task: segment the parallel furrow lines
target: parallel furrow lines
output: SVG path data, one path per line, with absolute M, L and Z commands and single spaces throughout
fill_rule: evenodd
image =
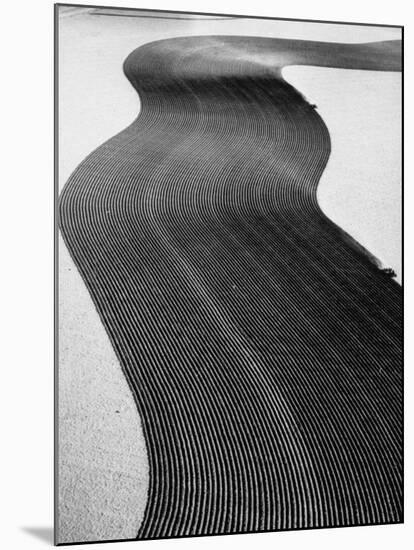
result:
M 330 156 L 330 136 L 320 116 L 280 75 L 280 67 L 259 62 L 266 49 L 277 54 L 270 40 L 254 39 L 260 54 L 256 58 L 241 37 L 198 37 L 149 43 L 132 53 L 125 63 L 125 73 L 139 93 L 142 107 L 137 121 L 88 156 L 66 183 L 60 199 L 61 232 L 93 298 L 134 395 L 143 424 L 150 468 L 150 483 L 146 513 L 137 537 L 144 538 L 390 522 L 402 520 L 402 440 L 401 291 L 319 208 L 316 195 L 318 182 Z

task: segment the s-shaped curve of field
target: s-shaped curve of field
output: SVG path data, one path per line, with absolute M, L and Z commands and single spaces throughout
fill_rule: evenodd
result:
M 145 434 L 150 471 L 148 502 L 137 538 L 147 538 L 393 522 L 402 522 L 402 434 L 401 287 L 379 269 L 374 258 L 327 218 L 318 206 L 315 191 L 330 154 L 330 137 L 323 120 L 299 92 L 282 79 L 280 68 L 291 63 L 373 70 L 400 70 L 400 41 L 350 45 L 251 37 L 197 36 L 150 42 L 131 53 L 124 65 L 125 74 L 139 93 L 142 108 L 138 120 L 90 154 L 68 179 L 60 198 L 61 232 L 91 294 L 117 354 L 136 401 Z

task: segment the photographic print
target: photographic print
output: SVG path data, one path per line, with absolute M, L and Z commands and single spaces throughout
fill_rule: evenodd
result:
M 55 540 L 57 544 L 212 535 L 397 523 L 403 522 L 402 232 L 402 27 L 58 4 L 55 8 L 56 160 L 56 272 L 57 278 Z

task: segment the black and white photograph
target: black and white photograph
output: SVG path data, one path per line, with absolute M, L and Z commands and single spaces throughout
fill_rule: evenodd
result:
M 85 0 L 81 3 L 23 0 L 2 6 L 2 179 L 1 366 L 1 547 L 10 550 L 34 550 L 56 546 L 144 548 L 151 550 L 367 550 L 410 550 L 414 539 L 413 342 L 412 294 L 413 166 L 411 156 L 414 109 L 410 59 L 414 56 L 409 3 L 357 0 L 342 3 L 325 0 L 279 2 L 234 0 Z
M 58 299 L 56 542 L 60 544 L 90 541 L 146 539 L 394 523 L 403 521 L 402 397 L 401 118 L 402 28 L 171 12 L 60 5 L 56 5 L 58 97 Z

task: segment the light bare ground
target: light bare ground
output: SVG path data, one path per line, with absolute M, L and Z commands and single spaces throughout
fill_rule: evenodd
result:
M 148 462 L 141 422 L 121 368 L 83 282 L 65 248 L 61 242 L 60 263 L 61 320 L 59 369 L 61 386 L 60 407 L 60 483 L 61 541 L 99 540 L 135 537 L 139 529 L 148 494 Z M 61 26 L 60 117 L 60 186 L 64 184 L 73 169 L 95 148 L 129 124 L 137 114 L 139 107 L 138 98 L 122 73 L 122 64 L 127 55 L 137 46 L 156 39 L 183 35 L 216 33 L 257 35 L 257 22 L 252 20 L 188 21 L 143 20 L 125 17 L 120 18 L 82 13 L 70 15 Z M 396 38 L 389 30 L 361 27 L 358 32 L 341 26 L 307 25 L 291 22 L 263 21 L 259 30 L 262 36 L 351 41 L 376 40 Z

